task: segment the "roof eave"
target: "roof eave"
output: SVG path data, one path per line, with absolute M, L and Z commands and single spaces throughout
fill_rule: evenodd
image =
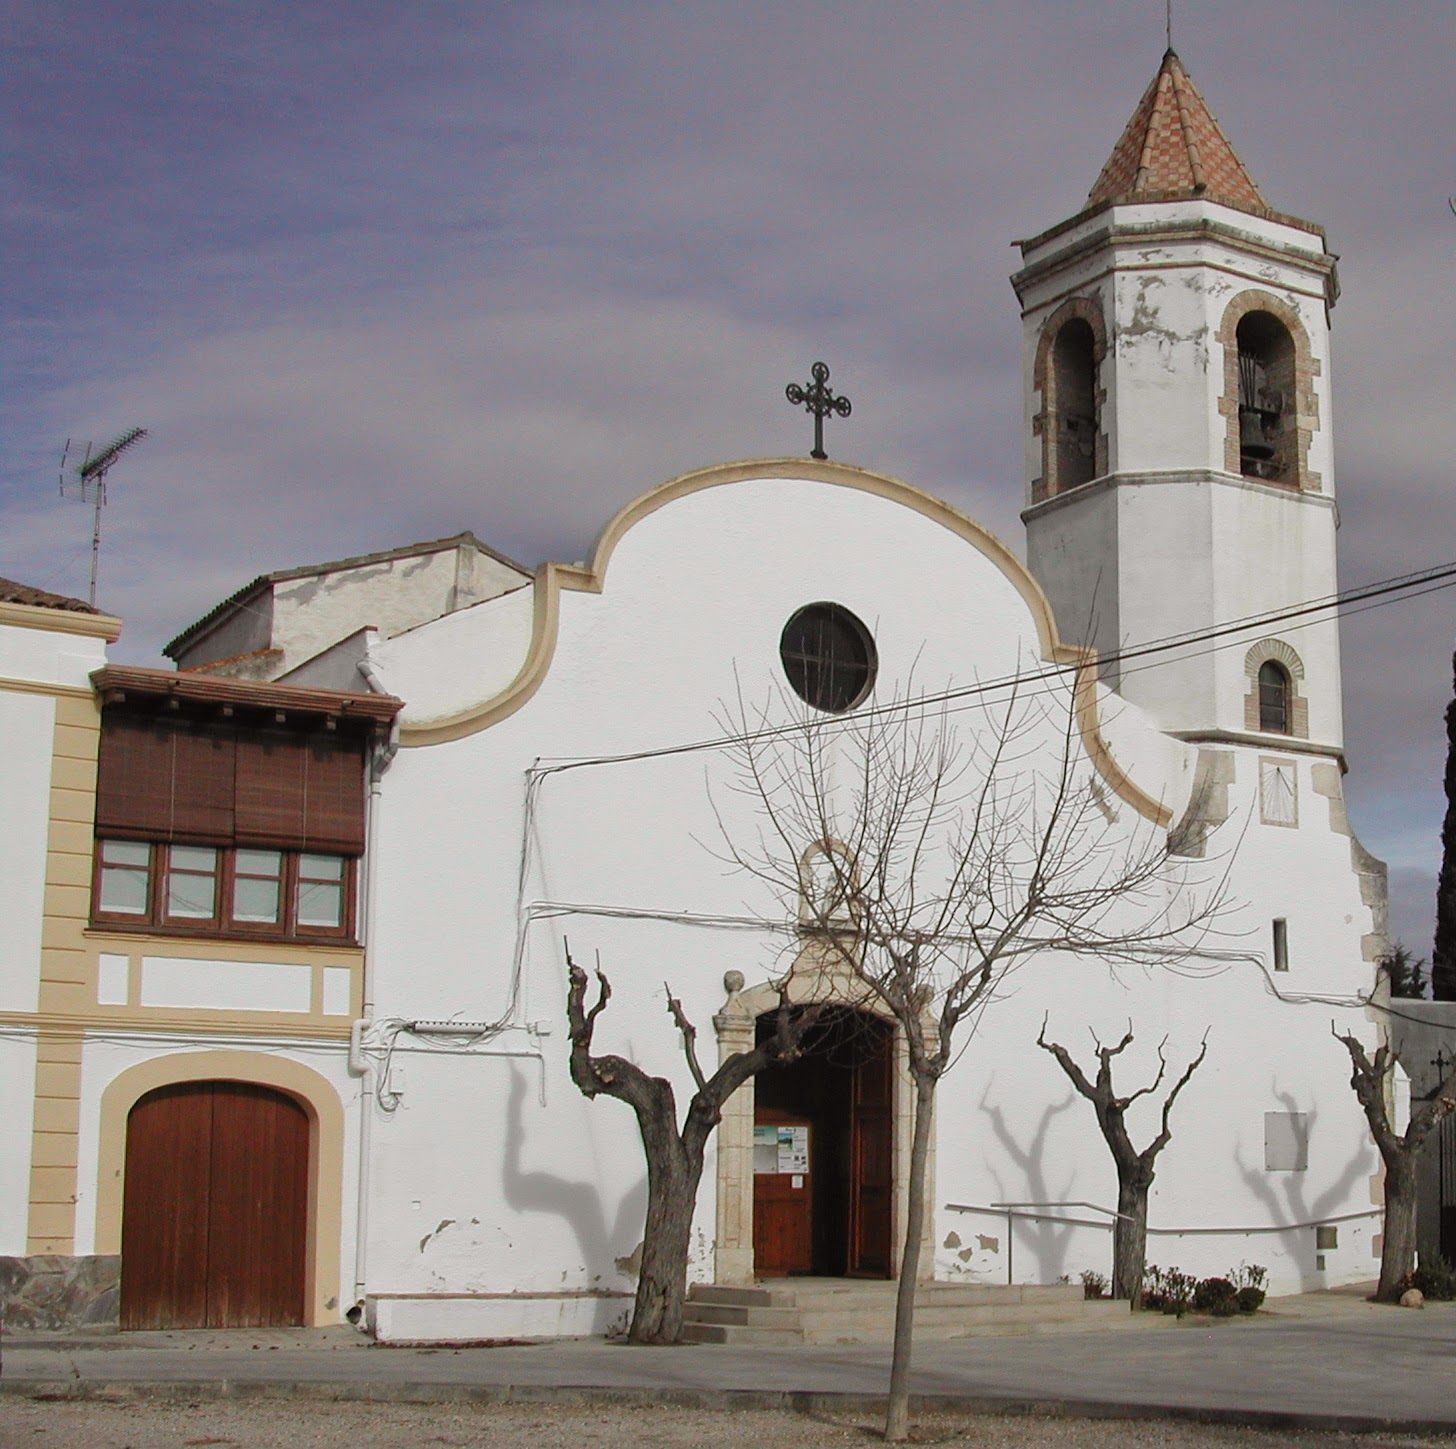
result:
M 1256 207 L 1204 193 L 1189 191 L 1128 193 L 1090 203 L 1073 216 L 1030 238 L 1014 240 L 1012 244 L 1021 250 L 1023 257 L 1102 212 L 1119 207 L 1201 200 L 1311 234 L 1320 240 L 1322 248 L 1328 251 L 1325 230 L 1321 225 L 1266 207 Z
M 185 673 L 132 666 L 109 665 L 90 674 L 92 685 L 105 701 L 119 702 L 129 697 L 164 699 L 181 703 L 228 705 L 339 719 L 350 718 L 386 727 L 404 705 L 397 697 L 366 692 L 357 693 L 227 677 Z

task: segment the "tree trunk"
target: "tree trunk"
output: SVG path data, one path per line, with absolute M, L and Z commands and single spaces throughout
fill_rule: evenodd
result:
M 1447 805 L 1441 834 L 1442 857 L 1437 886 L 1435 938 L 1431 966 L 1433 996 L 1435 1000 L 1456 1000 L 1456 698 L 1447 708 L 1445 717 L 1448 746 L 1444 783 Z M 1456 656 L 1453 656 L 1453 674 L 1456 674 Z
M 914 1125 L 907 1188 L 906 1229 L 897 1291 L 892 1364 L 884 1438 L 891 1442 L 902 1442 L 909 1437 L 909 1382 L 913 1342 L 914 1314 L 924 1234 L 926 1177 L 936 1078 L 917 1074 Z
M 1119 1172 L 1118 1214 L 1113 1230 L 1113 1262 L 1111 1292 L 1114 1299 L 1128 1300 L 1134 1309 L 1140 1305 L 1146 1260 L 1147 1219 L 1149 1186 L 1127 1178 Z
M 1412 1152 L 1393 1162 L 1387 1161 L 1384 1188 L 1385 1197 L 1380 1276 L 1375 1298 L 1383 1302 L 1397 1302 L 1403 1290 L 1404 1280 L 1415 1268 L 1418 1153 Z
M 653 1121 L 644 1114 L 639 1116 L 648 1170 L 648 1197 L 640 1269 L 629 1341 L 638 1344 L 674 1344 L 681 1340 L 692 1220 L 703 1163 L 701 1153 L 694 1154 L 683 1146 L 673 1122 Z

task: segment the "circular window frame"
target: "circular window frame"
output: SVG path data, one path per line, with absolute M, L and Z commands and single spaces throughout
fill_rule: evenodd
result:
M 874 638 L 867 626 L 847 607 L 829 600 L 818 600 L 797 608 L 783 626 L 779 641 L 779 658 L 786 680 L 796 696 L 811 708 L 826 714 L 841 715 L 852 711 L 865 701 L 873 691 L 878 673 L 878 653 Z M 861 658 L 853 662 L 853 667 L 864 672 L 843 703 L 835 702 L 835 688 L 832 676 L 827 687 L 822 684 L 817 689 L 809 681 L 809 655 L 800 651 L 791 652 L 789 636 L 794 627 L 815 613 L 821 615 L 826 623 L 848 632 L 858 646 Z M 833 658 L 822 656 L 814 663 L 818 671 L 836 667 Z M 791 660 L 799 663 L 797 670 Z

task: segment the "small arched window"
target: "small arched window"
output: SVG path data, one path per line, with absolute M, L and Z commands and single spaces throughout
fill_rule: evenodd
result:
M 1285 734 L 1291 733 L 1290 718 L 1291 681 L 1289 673 L 1279 663 L 1269 660 L 1261 664 L 1258 671 L 1258 704 L 1259 726 L 1261 731 Z
M 1271 481 L 1293 480 L 1295 473 L 1295 349 L 1289 330 L 1271 313 L 1252 310 L 1239 320 L 1236 331 L 1238 359 L 1238 409 L 1240 470 L 1243 475 Z
M 1092 328 L 1084 318 L 1074 316 L 1058 330 L 1053 349 L 1054 396 L 1053 405 L 1056 457 L 1055 488 L 1060 492 L 1087 483 L 1096 476 L 1096 445 L 1098 432 L 1096 339 Z

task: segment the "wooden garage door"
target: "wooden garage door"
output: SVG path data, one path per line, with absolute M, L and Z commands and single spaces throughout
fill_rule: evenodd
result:
M 213 1081 L 164 1086 L 138 1100 L 128 1119 L 122 1233 L 121 1325 L 124 1329 L 302 1325 L 306 1274 L 309 1125 L 305 1111 L 287 1095 L 248 1083 Z

